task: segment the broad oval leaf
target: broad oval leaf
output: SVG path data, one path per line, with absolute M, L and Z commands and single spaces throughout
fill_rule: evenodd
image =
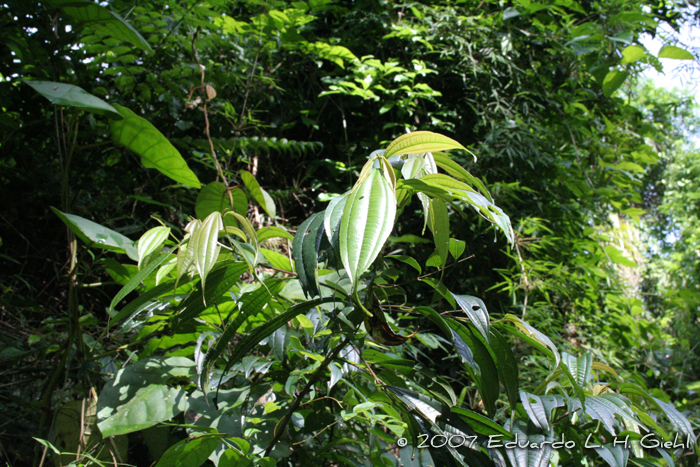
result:
M 114 142 L 126 147 L 141 156 L 141 161 L 144 167 L 157 169 L 163 174 L 184 185 L 199 189 L 201 185 L 196 176 L 191 170 L 176 148 L 149 122 L 125 107 L 115 104 L 114 106 L 125 119 L 117 121 L 111 120 L 112 138 Z
M 607 73 L 603 81 L 602 86 L 603 92 L 606 97 L 611 96 L 625 81 L 629 75 L 629 72 L 617 70 L 612 70 Z
M 241 178 L 244 184 L 258 204 L 262 207 L 269 216 L 274 219 L 276 215 L 276 209 L 272 198 L 267 191 L 261 188 L 254 176 L 249 172 L 242 170 L 240 172 Z
M 112 119 L 120 120 L 124 118 L 115 108 L 104 101 L 76 86 L 57 82 L 39 81 L 24 81 L 36 91 L 45 97 L 54 104 L 64 106 L 74 107 L 111 118 Z
M 423 153 L 447 150 L 452 149 L 461 149 L 469 152 L 463 145 L 452 139 L 436 133 L 425 131 L 417 131 L 400 136 L 392 141 L 385 151 L 384 156 L 387 158 L 396 155 Z
M 199 467 L 204 464 L 221 442 L 222 433 L 214 435 L 203 435 L 185 439 L 171 446 L 161 457 L 154 467 Z
M 139 257 L 136 245 L 132 240 L 119 233 L 79 216 L 70 214 L 64 213 L 51 206 L 52 211 L 65 223 L 74 234 L 89 246 L 95 247 L 119 253 L 126 253 L 133 261 L 138 261 Z
M 370 173 L 362 183 L 355 187 L 348 197 L 341 220 L 339 235 L 339 239 L 341 260 L 352 283 L 356 284 L 358 279 L 369 267 L 376 258 L 392 230 L 396 213 L 396 197 L 379 169 L 372 169 Z
M 104 437 L 133 432 L 147 428 L 163 421 L 171 419 L 185 409 L 187 392 L 181 387 L 171 387 L 167 384 L 170 379 L 192 378 L 195 373 L 195 362 L 184 357 L 154 357 L 130 364 L 120 370 L 110 382 L 106 384 L 99 396 L 97 409 L 98 427 Z
M 664 58 L 682 60 L 693 60 L 695 59 L 694 55 L 686 50 L 676 46 L 667 45 L 667 46 L 662 47 L 658 54 L 658 58 Z
M 214 181 L 204 186 L 199 193 L 195 205 L 195 212 L 198 219 L 204 219 L 214 211 L 223 212 L 226 208 L 230 208 L 230 202 L 228 198 L 226 186 L 220 182 Z
M 138 262 L 140 268 L 144 260 L 144 259 L 160 248 L 168 237 L 171 229 L 169 227 L 159 226 L 151 229 L 142 235 L 138 242 Z
M 145 39 L 128 23 L 119 15 L 91 1 L 81 0 L 50 0 L 50 3 L 55 5 L 82 25 L 90 28 L 98 34 L 110 36 L 116 39 L 125 41 L 148 52 L 153 52 L 153 50 Z

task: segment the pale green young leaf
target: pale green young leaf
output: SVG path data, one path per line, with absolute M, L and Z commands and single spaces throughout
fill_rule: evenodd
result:
M 647 55 L 646 49 L 642 46 L 636 45 L 628 45 L 622 52 L 622 58 L 620 64 L 624 65 L 634 63 L 643 58 Z
M 151 229 L 142 235 L 138 242 L 138 264 L 140 268 L 145 258 L 146 258 L 160 248 L 168 237 L 171 229 L 169 227 L 159 226 Z
M 436 133 L 425 131 L 417 131 L 400 136 L 392 141 L 385 151 L 384 157 L 390 157 L 395 155 L 408 154 L 424 153 L 454 149 L 460 149 L 468 151 L 463 145 L 452 139 Z
M 695 60 L 694 55 L 686 50 L 676 46 L 667 45 L 667 46 L 662 47 L 658 54 L 658 58 L 664 58 L 682 60 Z
M 347 194 L 345 195 L 336 197 L 331 199 L 324 213 L 324 222 L 325 232 L 331 245 L 335 244 L 334 239 L 338 236 L 339 227 L 343 212 L 345 206 L 348 198 Z
M 189 243 L 188 248 L 193 250 L 194 262 L 196 268 L 201 278 L 202 289 L 205 290 L 205 285 L 206 277 L 215 263 L 220 251 L 220 246 L 218 242 L 218 232 L 224 228 L 220 212 L 212 212 L 193 233 Z
M 78 86 L 55 82 L 33 80 L 35 81 L 24 81 L 36 91 L 45 97 L 51 102 L 56 105 L 73 107 L 108 117 L 112 119 L 120 120 L 124 118 L 117 110 L 106 102 L 88 93 Z
M 138 261 L 139 257 L 136 245 L 132 240 L 117 232 L 102 226 L 96 223 L 76 215 L 64 213 L 51 206 L 52 211 L 62 220 L 77 237 L 89 246 L 107 250 L 119 253 L 127 254 L 133 260 Z
M 293 240 L 294 236 L 282 228 L 274 226 L 267 226 L 257 231 L 256 236 L 259 243 L 275 238 L 283 238 L 289 240 Z
M 356 186 L 350 194 L 344 208 L 340 224 L 339 239 L 341 260 L 352 283 L 356 285 L 359 278 L 369 267 L 378 255 L 393 228 L 396 212 L 396 197 L 380 170 L 373 169 L 362 183 Z
M 113 105 L 125 119 L 117 121 L 110 121 L 113 141 L 133 151 L 140 156 L 143 166 L 149 168 L 154 168 L 179 183 L 195 188 L 200 188 L 201 184 L 196 176 L 191 170 L 176 148 L 149 122 L 125 107 L 115 104 Z
M 178 258 L 174 257 L 162 266 L 161 266 L 156 274 L 156 286 L 160 284 L 165 277 L 167 277 L 170 272 L 176 267 L 177 263 L 177 259 Z
M 464 241 L 455 239 L 450 237 L 449 244 L 449 248 L 450 254 L 455 258 L 453 259 L 458 260 L 463 253 L 465 249 L 466 244 Z
M 286 256 L 277 252 L 269 250 L 264 248 L 260 248 L 260 251 L 263 255 L 269 264 L 275 268 L 285 271 L 293 271 L 292 264 L 289 258 Z
M 241 169 L 240 174 L 241 178 L 244 184 L 255 200 L 265 211 L 270 217 L 274 219 L 276 215 L 276 209 L 272 198 L 267 191 L 261 188 L 254 176 L 249 172 Z

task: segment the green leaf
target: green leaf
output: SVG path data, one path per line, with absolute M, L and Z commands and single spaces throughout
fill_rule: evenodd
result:
M 171 229 L 169 227 L 159 226 L 151 229 L 142 235 L 138 242 L 138 263 L 140 268 L 144 260 L 144 259 L 160 248 L 168 237 Z
M 116 109 L 104 101 L 88 93 L 81 88 L 77 86 L 54 82 L 42 81 L 23 81 L 36 91 L 45 97 L 55 105 L 74 107 L 94 113 L 105 116 L 112 119 L 120 120 L 124 118 Z
M 261 228 L 256 234 L 257 235 L 258 243 L 261 243 L 267 240 L 274 238 L 282 238 L 290 240 L 294 240 L 294 236 L 285 230 L 279 227 L 271 226 Z
M 620 445 L 607 444 L 595 448 L 595 450 L 601 458 L 602 458 L 612 467 L 624 467 L 628 464 L 629 450 Z
M 224 434 L 208 435 L 203 435 L 185 439 L 171 446 L 156 463 L 155 467 L 199 467 L 204 464 L 212 453 L 219 445 Z
M 65 223 L 76 236 L 88 246 L 95 247 L 119 253 L 127 254 L 133 261 L 138 261 L 139 257 L 137 247 L 133 241 L 119 233 L 76 215 L 68 214 L 64 213 L 51 206 L 52 211 Z
M 292 271 L 292 265 L 290 259 L 286 256 L 276 252 L 262 248 L 260 248 L 260 251 L 271 266 L 286 271 Z
M 127 282 L 112 300 L 108 312 L 112 316 L 113 311 L 117 304 L 139 285 L 139 284 L 169 257 L 174 249 L 174 247 L 168 251 L 163 253 L 155 260 L 151 261 Z
M 199 193 L 195 205 L 195 212 L 198 219 L 204 219 L 213 212 L 218 212 L 223 213 L 226 208 L 230 209 L 230 202 L 227 195 L 227 189 L 221 182 L 215 181 L 204 186 Z
M 344 208 L 349 197 L 345 195 L 331 199 L 325 211 L 324 218 L 324 225 L 326 234 L 331 245 L 337 244 L 338 239 L 340 222 L 343 214 Z
M 491 344 L 496 360 L 499 379 L 504 386 L 511 406 L 511 410 L 515 411 L 518 403 L 519 387 L 519 368 L 512 349 L 506 340 L 497 329 L 491 327 Z
M 339 239 L 341 260 L 351 282 L 356 285 L 359 278 L 369 267 L 379 254 L 393 228 L 396 212 L 396 199 L 393 191 L 379 169 L 372 169 L 366 179 L 356 186 L 350 194 L 344 208 L 340 226 Z
M 119 15 L 91 1 L 81 0 L 50 0 L 50 3 L 59 8 L 74 19 L 79 22 L 78 25 L 86 26 L 99 34 L 110 36 L 116 39 L 127 42 L 148 52 L 153 52 L 153 50 L 145 39 L 128 23 Z
M 591 371 L 592 365 L 592 354 L 588 352 L 577 358 L 563 351 L 561 355 L 562 362 L 567 368 L 580 388 L 585 389 L 589 380 L 592 375 Z
M 463 253 L 465 249 L 466 244 L 464 241 L 455 239 L 450 237 L 449 242 L 449 250 L 454 259 L 458 260 Z
M 112 380 L 105 385 L 98 399 L 97 410 L 98 426 L 103 437 L 113 436 L 142 430 L 163 421 L 170 420 L 185 409 L 187 392 L 179 386 L 171 387 L 168 382 L 191 378 L 194 374 L 195 362 L 182 357 L 154 357 L 129 364 L 118 372 Z
M 695 60 L 694 55 L 686 50 L 676 46 L 667 45 L 667 46 L 662 47 L 658 54 L 658 58 L 664 58 L 682 60 Z
M 482 300 L 476 297 L 464 295 L 457 295 L 452 293 L 457 305 L 466 313 L 472 323 L 482 335 L 487 342 L 489 342 L 490 334 L 490 320 L 488 312 Z
M 605 251 L 610 258 L 611 261 L 617 264 L 627 267 L 637 267 L 637 263 L 631 260 L 624 256 L 622 252 L 614 246 L 610 245 L 607 245 L 603 247 Z
M 449 225 L 449 217 L 446 202 L 441 199 L 429 199 L 429 206 L 428 225 L 432 233 L 436 249 L 441 261 L 441 267 L 445 267 L 449 253 L 450 234 Z
M 451 149 L 461 149 L 468 151 L 464 146 L 452 139 L 436 133 L 425 131 L 417 131 L 400 136 L 392 141 L 383 154 L 387 158 L 395 155 L 414 154 L 448 150 Z
M 118 121 L 111 120 L 112 138 L 114 142 L 126 147 L 141 156 L 141 161 L 145 168 L 154 168 L 175 181 L 194 188 L 200 188 L 201 184 L 194 173 L 190 170 L 185 161 L 175 147 L 150 123 L 127 108 L 116 104 L 114 106 L 125 119 Z
M 500 393 L 499 378 L 497 368 L 495 363 L 495 359 L 485 341 L 480 340 L 478 332 L 476 332 L 452 318 L 445 318 L 445 321 L 453 331 L 455 331 L 471 350 L 474 356 L 474 360 L 480 369 L 480 375 L 473 374 L 477 386 L 487 412 L 492 415 L 495 414 L 496 407 L 495 405 Z
M 412 267 L 417 270 L 420 275 L 422 271 L 420 264 L 413 258 L 409 256 L 405 255 L 386 255 L 385 258 L 390 258 L 395 259 L 404 263 Z
M 563 407 L 567 404 L 561 395 L 546 395 L 540 396 L 520 391 L 520 397 L 524 407 L 533 424 L 547 432 L 551 431 L 550 419 L 553 410 L 559 407 Z
M 269 216 L 274 219 L 276 215 L 276 210 L 273 199 L 268 193 L 268 192 L 261 188 L 254 176 L 249 172 L 241 169 L 240 174 L 241 178 L 244 184 L 258 204 L 262 207 Z
M 447 154 L 441 152 L 437 152 L 433 154 L 433 158 L 437 166 L 446 171 L 451 176 L 464 181 L 477 187 L 480 192 L 489 200 L 494 201 L 486 187 L 480 179 L 472 175 L 457 163 L 451 160 Z
M 324 212 L 319 212 L 314 214 L 302 223 L 295 236 L 292 247 L 292 255 L 301 286 L 305 296 L 310 297 L 316 296 L 320 294 L 316 272 L 319 250 L 324 233 Z
M 519 332 L 514 334 L 526 339 L 532 344 L 537 346 L 541 350 L 550 355 L 555 359 L 554 369 L 558 368 L 561 358 L 558 349 L 548 337 L 517 316 L 511 314 L 507 314 L 504 319 L 513 323 L 518 328 Z M 511 329 L 508 327 L 504 327 L 504 329 L 512 333 Z
M 607 97 L 611 96 L 625 81 L 629 75 L 627 71 L 613 70 L 608 72 L 603 81 L 602 87 L 604 95 Z
M 643 58 L 647 55 L 646 49 L 644 47 L 636 45 L 630 45 L 625 48 L 622 52 L 622 58 L 620 62 L 621 65 L 631 64 Z
M 453 406 L 450 410 L 456 414 L 478 433 L 487 436 L 500 435 L 499 439 L 504 439 L 508 440 L 513 439 L 513 435 L 498 424 L 486 417 L 470 410 Z
M 202 289 L 204 292 L 206 277 L 218 258 L 221 246 L 218 243 L 218 232 L 223 229 L 223 224 L 221 214 L 217 211 L 211 213 L 193 233 L 188 245 L 188 249 L 193 249 L 194 255 L 194 263 L 201 278 L 201 283 Z
M 678 411 L 675 407 L 656 398 L 654 400 L 667 416 L 674 428 L 692 439 L 696 439 L 692 427 L 692 426 L 686 417 Z
M 315 307 L 323 304 L 337 301 L 336 297 L 330 297 L 311 300 L 291 306 L 290 308 L 271 319 L 263 325 L 257 327 L 243 337 L 234 348 L 226 365 L 224 372 L 225 373 L 236 363 L 255 347 L 259 345 L 260 342 L 286 323 L 301 313 L 305 313 Z

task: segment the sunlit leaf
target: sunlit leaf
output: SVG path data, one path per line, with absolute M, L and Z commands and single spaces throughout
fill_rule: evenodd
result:
M 83 0 L 50 0 L 51 4 L 57 7 L 77 21 L 79 25 L 87 26 L 94 31 L 99 34 L 110 36 L 116 39 L 125 41 L 148 52 L 153 52 L 153 50 L 145 39 L 128 23 L 119 15 L 98 4 L 91 1 Z
M 94 113 L 105 116 L 112 119 L 120 120 L 124 118 L 115 108 L 104 101 L 88 93 L 81 88 L 77 86 L 54 82 L 42 81 L 27 81 L 24 82 L 31 86 L 36 91 L 45 97 L 54 104 L 62 106 L 67 106 L 74 107 Z
M 686 50 L 676 46 L 667 45 L 667 46 L 662 47 L 658 54 L 658 58 L 664 58 L 682 60 L 693 60 L 695 59 L 694 55 Z
M 167 450 L 154 466 L 156 467 L 199 467 L 204 464 L 212 453 L 219 445 L 224 434 L 208 435 L 203 435 L 185 439 L 171 446 Z
M 261 188 L 254 176 L 249 172 L 241 169 L 240 174 L 241 178 L 244 184 L 258 204 L 262 207 L 269 216 L 274 219 L 276 215 L 276 210 L 274 202 L 268 192 Z
M 138 260 L 139 266 L 140 268 L 144 260 L 144 259 L 161 247 L 170 234 L 170 227 L 159 226 L 151 229 L 142 235 L 138 242 Z
M 77 237 L 89 246 L 116 252 L 126 254 L 133 260 L 138 261 L 139 257 L 137 248 L 134 242 L 130 239 L 119 233 L 76 215 L 64 213 L 51 206 L 52 211 L 64 222 Z
M 211 213 L 193 233 L 188 245 L 188 249 L 192 249 L 194 253 L 194 264 L 201 278 L 202 289 L 204 290 L 207 275 L 214 265 L 219 254 L 221 246 L 218 243 L 218 232 L 223 229 L 223 224 L 221 214 L 217 211 Z
M 396 211 L 396 198 L 388 183 L 382 175 L 381 170 L 373 169 L 365 180 L 353 189 L 344 208 L 340 226 L 339 238 L 341 260 L 351 281 L 356 284 L 359 278 L 369 267 L 377 257 L 393 228 Z
M 195 205 L 195 212 L 198 219 L 204 219 L 213 212 L 217 211 L 222 213 L 227 208 L 231 208 L 225 185 L 218 181 L 214 181 L 204 186 L 199 193 Z
M 452 294 L 458 306 L 466 313 L 470 320 L 479 331 L 486 341 L 489 342 L 490 336 L 490 320 L 488 312 L 482 300 L 476 297 L 465 295 L 457 295 L 453 293 Z
M 384 156 L 387 158 L 395 155 L 423 153 L 456 149 L 468 150 L 455 140 L 439 134 L 427 131 L 417 131 L 400 136 L 392 141 L 385 151 Z
M 154 168 L 175 181 L 194 188 L 200 188 L 201 184 L 194 173 L 190 169 L 185 161 L 175 147 L 150 123 L 127 108 L 114 103 L 114 107 L 125 119 L 117 121 L 111 120 L 112 138 L 114 142 L 126 147 L 141 156 L 141 163 L 148 168 Z
M 629 75 L 629 72 L 614 69 L 614 70 L 608 72 L 603 81 L 602 87 L 604 95 L 608 97 L 612 95 L 625 81 Z

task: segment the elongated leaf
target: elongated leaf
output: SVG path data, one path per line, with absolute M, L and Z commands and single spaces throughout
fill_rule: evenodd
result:
M 561 354 L 562 362 L 567 368 L 580 388 L 585 389 L 588 382 L 591 376 L 592 360 L 592 354 L 588 352 L 577 358 L 565 352 Z
M 505 320 L 509 321 L 515 324 L 516 326 L 523 335 L 527 337 L 534 343 L 538 343 L 543 350 L 551 355 L 555 360 L 554 370 L 558 367 L 561 359 L 558 349 L 548 337 L 515 315 L 507 314 Z M 507 326 L 503 329 L 510 331 Z
M 519 392 L 519 373 L 518 364 L 511 348 L 506 340 L 497 329 L 491 327 L 491 343 L 493 351 L 496 357 L 497 368 L 500 382 L 504 385 L 512 411 L 516 410 Z
M 271 226 L 261 228 L 256 234 L 257 235 L 258 243 L 261 243 L 267 240 L 274 238 L 282 238 L 290 240 L 294 240 L 294 236 L 285 230 L 279 227 Z
M 513 434 L 509 432 L 492 420 L 482 415 L 467 409 L 456 407 L 452 407 L 450 410 L 454 413 L 459 415 L 474 431 L 485 436 L 500 436 L 499 439 L 510 440 L 514 438 Z
M 244 184 L 258 204 L 262 207 L 269 216 L 274 219 L 276 215 L 276 209 L 272 198 L 267 191 L 261 188 L 254 176 L 249 172 L 242 170 L 240 172 L 241 178 Z
M 311 309 L 322 304 L 336 301 L 336 297 L 330 297 L 316 299 L 294 305 L 282 313 L 269 320 L 267 323 L 257 327 L 243 337 L 235 347 L 228 360 L 224 373 L 230 369 L 233 364 L 237 363 L 241 359 L 264 339 L 293 318 L 302 313 L 306 313 Z
M 417 270 L 420 275 L 422 271 L 420 264 L 413 258 L 409 256 L 405 255 L 386 255 L 385 258 L 390 258 L 395 259 L 404 263 L 412 267 Z
M 205 303 L 215 303 L 221 299 L 231 288 L 236 282 L 242 273 L 246 271 L 248 267 L 246 263 L 239 261 L 222 261 L 211 271 L 208 277 L 209 285 L 204 295 L 201 285 L 183 301 L 181 305 L 179 314 L 173 317 L 172 328 L 176 330 L 183 324 L 196 317 L 206 308 Z
M 491 352 L 484 342 L 478 338 L 478 331 L 473 331 L 459 322 L 451 318 L 445 318 L 445 322 L 458 334 L 474 354 L 474 359 L 480 369 L 481 375 L 473 375 L 486 409 L 489 414 L 495 414 L 495 403 L 500 393 L 499 378 L 495 362 Z
M 353 189 L 344 208 L 340 226 L 339 236 L 341 260 L 351 282 L 356 285 L 359 278 L 369 267 L 376 258 L 393 229 L 396 212 L 396 198 L 388 183 L 384 178 L 380 170 L 373 169 L 364 181 Z
M 417 131 L 400 136 L 391 142 L 385 151 L 384 156 L 387 158 L 395 155 L 408 154 L 424 153 L 454 149 L 461 149 L 468 151 L 464 146 L 452 139 L 436 133 L 425 131 Z
M 449 216 L 447 210 L 447 206 L 445 201 L 441 199 L 429 199 L 429 208 L 428 225 L 433 235 L 435 246 L 441 261 L 441 267 L 445 267 L 449 253 L 450 230 L 449 229 Z
M 547 432 L 551 431 L 550 421 L 552 412 L 555 408 L 565 406 L 566 403 L 563 397 L 559 395 L 546 395 L 540 396 L 520 391 L 520 395 L 523 405 L 531 420 L 537 427 L 541 428 Z
M 489 342 L 490 336 L 490 318 L 487 310 L 482 300 L 476 297 L 465 295 L 457 295 L 453 293 L 452 294 L 458 306 L 466 313 L 470 320 L 479 331 L 487 342 Z
M 347 195 L 332 198 L 324 212 L 324 226 L 327 237 L 331 245 L 337 244 L 339 232 L 340 223 L 345 206 L 348 199 Z
M 50 0 L 51 4 L 60 8 L 64 12 L 77 21 L 79 25 L 87 26 L 98 34 L 112 37 L 127 42 L 148 52 L 153 52 L 153 50 L 145 39 L 128 23 L 119 15 L 91 1 L 83 0 Z
M 160 248 L 168 237 L 170 232 L 170 227 L 159 226 L 151 229 L 142 235 L 138 242 L 138 258 L 139 268 L 144 260 L 144 259 Z
M 98 399 L 97 411 L 98 427 L 104 437 L 112 436 L 141 430 L 170 419 L 185 409 L 187 392 L 179 386 L 172 387 L 167 384 L 170 380 L 179 380 L 193 377 L 195 373 L 195 362 L 182 357 L 155 357 L 133 363 L 120 370 L 115 376 L 103 389 Z
M 62 83 L 43 81 L 24 81 L 36 91 L 45 97 L 55 105 L 75 107 L 87 111 L 108 117 L 112 119 L 120 120 L 124 118 L 116 109 L 104 101 L 88 93 L 81 88 L 77 86 Z
M 198 219 L 204 219 L 213 212 L 217 211 L 223 213 L 226 208 L 231 209 L 230 202 L 228 197 L 226 187 L 221 182 L 215 181 L 203 187 L 199 193 L 195 205 L 195 212 Z
M 263 255 L 269 264 L 275 268 L 286 271 L 292 271 L 292 264 L 289 258 L 286 256 L 276 252 L 262 248 L 260 248 L 260 251 Z
M 266 283 L 267 287 L 260 287 L 254 291 L 243 295 L 240 299 L 241 306 L 241 310 L 236 317 L 226 328 L 214 345 L 207 354 L 200 373 L 199 386 L 205 393 L 208 391 L 210 373 L 217 360 L 228 346 L 231 340 L 244 322 L 248 319 L 258 314 L 269 303 L 273 296 L 279 293 L 285 284 L 284 280 L 274 279 Z
M 155 467 L 199 467 L 204 464 L 221 442 L 221 438 L 226 434 L 217 434 L 211 435 L 207 434 L 205 435 L 185 439 L 171 446 L 156 463 Z
M 686 417 L 678 411 L 675 407 L 656 398 L 654 398 L 655 402 L 660 406 L 676 430 L 681 432 L 692 439 L 696 439 L 692 427 L 692 426 Z
M 601 458 L 602 458 L 612 467 L 624 467 L 628 464 L 629 450 L 620 445 L 607 444 L 595 448 L 595 450 Z
M 447 154 L 441 152 L 437 152 L 432 154 L 436 165 L 446 171 L 452 177 L 463 180 L 472 185 L 477 187 L 480 192 L 492 202 L 494 201 L 486 187 L 480 179 L 472 175 L 461 166 L 452 160 Z
M 173 247 L 168 251 L 163 253 L 156 259 L 150 262 L 135 275 L 131 278 L 127 284 L 119 291 L 110 304 L 108 312 L 111 316 L 117 304 L 138 286 L 138 285 L 170 256 L 174 249 Z
M 205 291 L 205 283 L 207 275 L 214 265 L 218 257 L 221 248 L 218 242 L 218 232 L 223 229 L 223 224 L 221 214 L 217 211 L 211 213 L 193 233 L 188 245 L 188 249 L 193 249 L 194 259 L 194 263 L 201 278 L 201 282 L 202 290 Z
M 51 206 L 52 211 L 64 222 L 77 237 L 89 246 L 125 254 L 135 261 L 139 260 L 138 251 L 134 242 L 128 238 L 119 233 L 76 215 L 68 214 L 64 213 Z
M 524 420 L 517 419 L 512 426 L 509 419 L 503 427 L 516 436 L 517 443 L 514 448 L 505 448 L 506 454 L 510 461 L 513 467 L 549 467 L 552 451 L 553 431 L 546 434 L 534 433 L 530 432 L 530 428 Z
M 114 142 L 126 147 L 141 156 L 141 161 L 145 168 L 154 168 L 175 181 L 194 188 L 200 188 L 201 184 L 194 173 L 190 170 L 185 161 L 175 147 L 150 123 L 127 108 L 116 104 L 114 106 L 125 119 L 118 121 L 111 120 L 112 138 Z
M 664 58 L 682 60 L 694 60 L 695 58 L 692 53 L 691 53 L 686 50 L 676 46 L 667 45 L 667 46 L 662 47 L 658 54 L 658 58 Z
M 305 296 L 310 297 L 320 295 L 316 271 L 318 260 L 318 253 L 324 233 L 323 220 L 324 222 L 324 213 L 320 212 L 314 214 L 301 224 L 294 238 L 292 249 L 292 255 L 301 286 Z

